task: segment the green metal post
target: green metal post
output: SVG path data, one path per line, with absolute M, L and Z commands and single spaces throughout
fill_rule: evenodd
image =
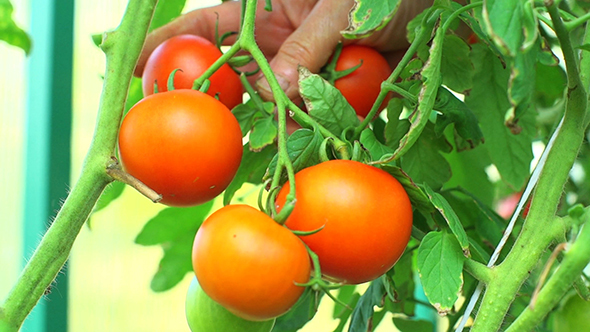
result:
M 27 257 L 31 255 L 66 195 L 70 176 L 70 146 L 72 107 L 73 30 L 74 0 L 31 0 L 31 31 L 33 47 L 28 66 L 27 99 L 27 131 L 25 185 L 24 238 L 24 255 Z M 22 331 L 47 332 L 67 332 L 68 279 L 65 268 L 59 275 L 46 298 L 41 300 L 24 323 Z

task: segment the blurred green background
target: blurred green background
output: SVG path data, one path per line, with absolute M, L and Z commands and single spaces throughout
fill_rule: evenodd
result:
M 141 247 L 133 242 L 145 222 L 163 207 L 150 202 L 131 189 L 126 189 L 121 197 L 105 209 L 92 216 L 92 229 L 84 226 L 75 244 L 67 268 L 69 283 L 55 283 L 51 289 L 54 296 L 67 296 L 69 300 L 67 316 L 68 331 L 188 331 L 184 313 L 184 297 L 192 276 L 187 275 L 181 284 L 163 294 L 150 291 L 150 282 L 162 255 L 161 247 Z M 27 121 L 27 75 L 36 75 L 29 72 L 29 60 L 22 50 L 0 41 L 0 165 L 0 209 L 2 216 L 0 223 L 0 299 L 4 299 L 17 278 L 28 257 L 32 254 L 34 247 L 23 248 L 24 241 L 25 189 Z M 74 7 L 74 33 L 72 105 L 73 109 L 71 148 L 71 184 L 78 178 L 82 162 L 92 138 L 101 90 L 105 61 L 103 53 L 92 43 L 91 35 L 116 28 L 126 7 L 126 0 L 81 1 L 77 0 Z M 331 318 L 334 304 L 326 300 L 320 308 L 320 313 L 302 331 L 332 331 L 339 323 Z M 42 8 L 32 8 L 31 2 L 26 0 L 11 0 L 14 10 L 13 17 L 16 23 L 26 31 L 30 31 L 32 12 Z M 213 0 L 187 0 L 186 10 L 218 4 Z M 396 331 L 389 318 L 376 331 Z M 33 40 L 32 53 L 36 52 L 35 45 L 40 40 Z M 37 240 L 43 235 L 38 233 Z

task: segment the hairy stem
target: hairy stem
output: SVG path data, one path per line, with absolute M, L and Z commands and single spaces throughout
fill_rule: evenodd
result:
M 587 222 L 576 241 L 565 254 L 563 260 L 558 268 L 553 275 L 539 293 L 535 303 L 531 303 L 521 314 L 505 332 L 529 331 L 533 330 L 536 325 L 555 307 L 566 292 L 579 277 L 590 261 L 590 226 Z M 586 214 L 583 218 L 587 221 L 590 215 Z
M 587 98 L 585 89 L 582 84 L 577 67 L 575 53 L 571 44 L 568 33 L 559 15 L 556 4 L 552 2 L 547 4 L 548 9 L 565 58 L 568 78 L 568 89 L 565 114 L 562 126 L 555 140 L 555 144 L 549 153 L 532 200 L 529 215 L 523 226 L 522 230 L 511 251 L 507 256 L 503 263 L 497 266 L 497 277 L 487 285 L 487 289 L 473 327 L 471 331 L 497 331 L 500 327 L 506 313 L 516 294 L 543 253 L 549 245 L 560 233 L 565 231 L 560 223 L 555 223 L 554 218 L 564 185 L 567 181 L 569 172 L 575 160 L 584 137 L 584 125 L 587 107 Z
M 119 125 L 122 117 L 126 96 L 134 68 L 142 48 L 157 0 L 131 0 L 120 25 L 115 31 L 106 34 L 101 47 L 107 55 L 107 64 L 97 123 L 92 143 L 83 165 L 80 177 L 48 230 L 11 291 L 0 308 L 0 332 L 18 331 L 24 320 L 39 300 L 65 263 L 75 240 L 106 185 L 113 180 L 106 172 L 106 168 L 111 162 L 111 156 L 115 147 Z
M 464 265 L 464 269 L 474 277 L 480 281 L 486 284 L 490 282 L 495 276 L 494 270 L 481 263 L 476 261 L 472 259 L 467 259 Z

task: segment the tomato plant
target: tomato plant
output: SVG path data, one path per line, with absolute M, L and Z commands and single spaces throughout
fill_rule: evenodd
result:
M 274 319 L 263 321 L 251 321 L 238 317 L 210 298 L 201 288 L 195 276 L 193 278 L 187 292 L 186 303 L 186 314 L 188 324 L 192 332 L 228 331 L 245 332 L 267 332 L 271 331 L 275 321 Z
M 343 95 L 359 116 L 366 117 L 370 110 L 381 89 L 381 83 L 389 77 L 391 69 L 386 59 L 377 51 L 370 47 L 359 45 L 349 45 L 343 47 L 340 55 L 337 60 L 335 70 L 342 71 L 352 68 L 360 64 L 358 68 L 351 73 L 334 81 L 334 85 Z M 386 99 L 380 108 L 384 108 L 387 103 Z
M 154 84 L 156 84 L 159 92 L 167 91 L 167 84 L 169 76 L 175 69 L 179 69 L 174 75 L 174 88 L 179 89 L 190 89 L 193 85 L 194 80 L 203 74 L 222 54 L 217 47 L 205 38 L 194 35 L 180 35 L 168 39 L 158 46 L 150 56 L 145 66 L 142 78 L 143 93 L 146 96 L 154 93 Z M 225 64 L 209 78 L 211 84 L 207 92 L 210 96 L 215 96 L 230 109 L 241 103 L 242 99 L 242 86 L 238 76 L 227 63 Z
M 310 274 L 310 260 L 304 244 L 287 229 L 279 225 L 267 215 L 247 205 L 228 205 L 217 211 L 204 221 L 195 237 L 192 254 L 193 267 L 198 280 L 204 291 L 213 299 L 238 316 L 251 320 L 267 320 L 278 316 L 289 310 L 298 300 L 305 288 L 297 285 L 308 281 Z
M 582 1 L 436 1 L 432 7 L 413 14 L 414 6 L 428 1 L 398 1 L 394 7 L 377 0 L 358 1 L 354 8 L 333 7 L 321 0 L 313 10 L 288 10 L 295 1 L 263 4 L 256 0 L 224 1 L 219 7 L 196 10 L 176 21 L 184 1 L 170 0 L 157 6 L 157 0 L 131 0 L 120 27 L 95 39 L 108 57 L 95 134 L 79 178 L 12 290 L 0 306 L 0 332 L 17 332 L 28 314 L 54 283 L 79 232 L 91 214 L 122 194 L 122 184 L 107 186 L 114 181 L 125 182 L 152 199 L 150 187 L 163 194 L 164 204 L 183 206 L 208 201 L 225 188 L 224 203 L 231 204 L 244 182 L 258 186 L 260 211 L 242 205 L 229 205 L 213 213 L 203 224 L 214 202 L 189 208 L 165 208 L 146 223 L 135 243 L 161 246 L 164 253 L 150 287 L 155 291 L 169 290 L 193 270 L 206 294 L 236 316 L 265 323 L 276 316 L 276 331 L 296 331 L 312 319 L 322 294 L 353 308 L 336 314 L 340 321 L 336 331 L 360 332 L 373 329 L 391 312 L 396 326 L 403 331 L 439 330 L 437 318 L 425 323 L 418 307 L 428 303 L 444 318 L 447 331 L 462 331 L 468 321 L 472 332 L 505 330 L 511 332 L 558 329 L 575 321 L 586 308 L 563 297 L 574 290 L 584 299 L 590 298 L 589 278 L 584 271 L 590 261 L 590 211 L 590 149 L 588 144 L 590 63 L 584 53 L 590 44 L 589 7 Z M 190 90 L 165 91 L 142 99 L 121 122 L 125 107 L 141 95 L 139 80 L 132 80 L 134 68 L 142 68 L 146 53 L 162 36 L 189 31 L 210 36 L 216 27 L 236 42 L 197 79 L 213 81 L 210 93 L 222 99 Z M 216 85 L 213 78 L 231 58 L 236 65 L 253 60 L 247 67 L 262 72 L 268 84 L 243 80 L 250 99 L 229 112 L 223 86 L 234 86 L 229 78 Z M 328 66 L 334 77 L 312 73 L 330 54 L 315 54 L 338 39 L 358 40 L 390 53 L 383 53 L 389 60 L 400 59 L 391 74 L 369 74 L 365 80 L 351 80 L 382 61 L 370 58 L 367 47 L 347 46 Z M 530 200 L 528 217 L 506 220 L 493 209 L 504 195 L 525 189 L 518 205 Z M 317 38 L 309 38 L 309 28 L 325 27 L 335 9 L 347 12 L 350 26 L 333 36 L 318 30 Z M 390 92 L 397 96 L 387 103 L 387 117 L 357 112 L 382 103 Z M 299 56 L 281 57 L 294 45 L 310 68 L 281 65 L 281 59 L 300 61 Z M 176 63 L 160 78 L 144 80 L 163 89 L 172 69 L 190 70 Z M 296 87 L 309 113 L 290 100 Z M 472 44 L 460 37 L 469 28 L 481 42 Z M 346 67 L 335 63 L 350 58 L 350 49 L 361 54 Z M 301 126 L 293 132 L 287 132 L 288 116 Z M 148 32 L 167 22 L 172 24 L 145 39 Z M 122 169 L 116 161 L 118 129 Z M 340 283 L 355 284 L 370 281 L 366 288 Z M 410 46 L 398 54 L 395 50 L 406 43 Z M 422 287 L 426 300 L 415 295 Z M 207 311 L 206 304 L 190 312 Z M 45 188 L 33 182 L 26 188 Z M 381 89 L 376 99 L 369 91 Z M 310 280 L 310 258 L 315 270 Z
M 307 232 L 323 228 L 315 234 L 300 237 L 319 257 L 322 273 L 330 278 L 350 284 L 357 284 L 372 280 L 387 272 L 396 262 L 404 251 L 409 240 L 412 227 L 412 208 L 407 194 L 402 186 L 394 177 L 382 170 L 355 161 L 343 160 L 332 160 L 305 169 L 295 174 L 296 188 L 296 205 L 285 225 L 292 230 Z M 280 211 L 284 205 L 289 189 L 289 185 L 284 185 L 277 197 L 277 210 Z
M 119 135 L 119 146 L 121 161 L 126 171 L 163 196 L 162 203 L 174 206 L 182 206 L 195 205 L 210 200 L 223 191 L 232 180 L 240 164 L 242 153 L 242 134 L 237 120 L 223 104 L 211 96 L 195 90 L 175 90 L 148 96 L 133 106 L 123 120 Z

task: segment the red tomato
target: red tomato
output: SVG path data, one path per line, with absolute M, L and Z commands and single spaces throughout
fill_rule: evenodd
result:
M 205 220 L 196 235 L 193 247 L 192 257 L 193 267 L 199 283 L 206 294 L 236 315 L 246 319 L 259 321 L 274 318 L 288 311 L 297 301 L 305 289 L 295 283 L 306 283 L 310 276 L 310 260 L 304 244 L 286 228 L 279 225 L 267 215 L 247 205 L 228 205 L 215 212 Z
M 394 177 L 382 170 L 359 162 L 347 160 L 332 160 L 302 170 L 295 175 L 296 185 L 296 206 L 285 223 L 290 230 L 307 231 L 316 230 L 324 226 L 320 231 L 312 235 L 301 236 L 301 238 L 319 257 L 322 272 L 326 277 L 349 284 L 357 284 L 373 280 L 388 271 L 397 261 L 402 254 L 410 238 L 412 226 L 412 208 L 408 197 L 403 187 Z M 287 182 L 279 193 L 276 201 L 278 212 L 283 206 L 290 188 Z
M 157 83 L 159 93 L 167 90 L 167 84 L 170 74 L 176 69 L 180 69 L 174 75 L 174 88 L 179 89 L 191 89 L 195 79 L 199 78 L 222 54 L 220 50 L 207 39 L 194 35 L 180 35 L 171 38 L 158 46 L 149 57 L 146 63 L 142 78 L 143 92 L 145 97 L 154 93 L 154 84 Z M 211 84 L 207 93 L 212 96 L 218 95 L 220 101 L 231 109 L 242 102 L 243 91 L 239 76 L 233 71 L 229 65 L 225 64 L 209 78 Z
M 388 78 L 392 71 L 386 59 L 377 51 L 370 47 L 358 45 L 349 45 L 343 47 L 335 67 L 336 71 L 341 71 L 346 70 L 358 65 L 362 60 L 362 65 L 350 74 L 335 81 L 335 86 L 343 95 L 359 116 L 366 117 L 375 101 L 381 89 L 381 83 Z M 387 104 L 388 97 L 381 106 L 382 110 Z
M 240 164 L 242 155 L 242 136 L 240 127 L 236 119 L 227 107 L 213 97 L 195 90 L 175 90 L 148 96 L 133 106 L 123 120 L 119 135 L 119 145 L 121 161 L 126 171 L 163 196 L 162 203 L 174 206 L 187 206 L 199 204 L 212 199 L 222 192 L 232 180 Z

